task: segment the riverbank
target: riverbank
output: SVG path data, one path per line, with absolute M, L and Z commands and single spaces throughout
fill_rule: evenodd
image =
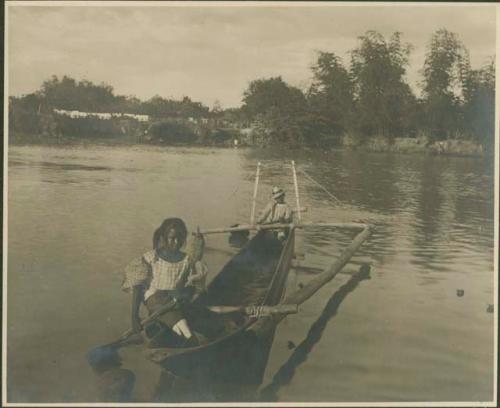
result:
M 35 134 L 29 134 L 18 132 L 11 132 L 9 135 L 8 144 L 13 146 L 36 145 L 42 146 L 89 145 L 122 146 L 149 145 L 161 146 L 206 147 L 233 147 L 233 143 L 212 143 L 194 142 L 190 143 L 182 142 L 170 143 L 151 140 L 147 138 L 133 135 L 100 137 L 83 137 L 54 136 L 50 136 Z M 246 143 L 239 143 L 238 147 L 246 146 Z
M 341 148 L 348 150 L 352 150 L 383 153 L 443 155 L 469 157 L 483 157 L 493 155 L 493 150 L 488 151 L 481 145 L 467 140 L 449 140 L 430 142 L 422 138 L 396 138 L 391 141 L 381 137 L 373 139 L 363 144 L 355 143 L 351 139 L 346 137 L 336 149 Z M 222 148 L 235 147 L 231 144 L 178 143 L 172 144 L 147 142 L 136 137 L 124 137 L 74 138 L 63 136 L 53 137 L 45 137 L 40 135 L 26 134 L 15 132 L 9 135 L 9 145 L 17 146 L 30 145 L 55 146 L 86 146 L 91 145 L 114 146 L 159 145 L 169 146 Z M 240 143 L 237 147 L 260 147 Z M 318 147 L 311 150 L 325 150 Z M 333 149 L 329 147 L 327 151 Z
M 85 138 L 61 136 L 47 136 L 36 134 L 29 134 L 17 132 L 11 132 L 8 137 L 8 144 L 14 146 L 36 145 L 43 146 L 90 145 L 126 146 L 131 145 L 129 146 L 140 144 L 137 138 L 133 137 L 99 137 Z
M 488 153 L 481 144 L 466 140 L 451 140 L 436 141 L 432 142 L 424 138 L 395 138 L 392 140 L 380 137 L 376 137 L 363 144 L 358 144 L 354 143 L 348 138 L 343 138 L 343 146 L 347 148 L 372 152 L 397 153 L 414 153 L 440 155 L 446 155 L 470 157 L 483 157 L 488 155 Z M 490 154 L 493 155 L 493 149 Z

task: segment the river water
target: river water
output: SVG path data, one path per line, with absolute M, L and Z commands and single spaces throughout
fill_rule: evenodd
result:
M 309 209 L 301 216 L 308 221 L 356 221 L 374 223 L 375 231 L 344 271 L 353 272 L 363 263 L 371 264 L 371 278 L 349 288 L 350 274 L 340 274 L 300 307 L 300 314 L 287 317 L 278 328 L 261 388 L 264 401 L 290 402 L 492 401 L 494 389 L 494 314 L 487 307 L 495 302 L 494 273 L 494 163 L 484 159 L 418 155 L 397 155 L 348 151 L 286 151 L 235 149 L 89 146 L 75 147 L 10 147 L 8 172 L 7 397 L 10 402 L 96 402 L 94 375 L 84 359 L 89 348 L 114 340 L 129 326 L 130 297 L 120 290 L 123 268 L 130 259 L 150 249 L 152 232 L 165 217 L 177 215 L 185 219 L 190 229 L 226 226 L 249 219 L 256 163 L 262 161 L 258 206 L 264 206 L 274 184 L 286 189 L 288 201 L 295 206 L 290 161 L 297 161 L 301 205 Z M 321 230 L 298 231 L 296 250 L 305 254 L 300 269 L 291 271 L 287 289 L 292 290 L 311 279 L 318 268 L 328 267 L 353 237 L 352 232 Z M 140 348 L 123 349 L 124 366 L 137 373 L 134 400 L 148 402 L 160 370 L 145 359 Z M 234 251 L 227 244 L 224 236 L 208 236 L 205 259 L 213 275 Z M 313 180 L 327 188 L 335 198 L 327 194 Z M 326 306 L 337 301 L 336 308 Z

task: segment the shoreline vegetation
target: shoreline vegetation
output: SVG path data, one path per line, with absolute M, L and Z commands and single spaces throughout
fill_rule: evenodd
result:
M 319 51 L 311 68 L 312 82 L 306 89 L 300 89 L 287 84 L 280 76 L 253 80 L 243 93 L 242 104 L 239 108 L 223 109 L 217 100 L 211 108 L 186 96 L 182 100 L 167 99 L 157 95 L 144 102 L 134 96 L 115 95 L 113 88 L 105 83 L 95 84 L 87 80 L 78 81 L 68 76 L 59 79 L 56 75 L 45 81 L 37 92 L 17 97 L 9 97 L 9 143 L 13 145 L 33 144 L 52 145 L 92 144 L 132 145 L 139 144 L 192 146 L 310 148 L 335 149 L 340 148 L 379 152 L 445 154 L 467 156 L 488 156 L 494 154 L 495 72 L 494 57 L 478 70 L 471 67 L 467 49 L 455 34 L 441 28 L 432 35 L 427 47 L 420 86 L 421 96 L 416 95 L 406 81 L 405 74 L 413 47 L 402 40 L 402 34 L 397 32 L 387 39 L 375 31 L 369 31 L 360 36 L 357 47 L 350 52 L 350 60 L 348 66 L 333 52 Z
M 347 140 L 338 146 L 331 146 L 326 149 L 319 147 L 304 147 L 313 150 L 330 150 L 344 149 L 377 153 L 420 154 L 440 155 L 470 157 L 483 157 L 487 155 L 493 155 L 493 152 L 485 152 L 483 146 L 474 142 L 457 140 L 450 140 L 442 142 L 430 142 L 425 139 L 395 138 L 391 143 L 382 137 L 363 145 L 352 144 Z M 180 147 L 245 148 L 263 148 L 263 146 L 252 146 L 241 142 L 236 146 L 232 143 L 219 144 L 179 143 L 172 144 L 152 143 L 129 137 L 80 138 L 72 137 L 56 137 L 42 138 L 37 135 L 23 134 L 9 135 L 9 146 L 21 146 L 32 145 L 57 147 L 82 146 L 130 146 L 153 145 L 169 147 Z M 292 149 L 299 147 L 285 147 Z

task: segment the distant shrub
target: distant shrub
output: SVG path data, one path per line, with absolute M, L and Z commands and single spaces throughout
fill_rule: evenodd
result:
M 220 128 L 213 131 L 209 139 L 212 144 L 218 145 L 229 144 L 232 140 L 237 139 L 240 137 L 239 131 L 234 129 L 228 129 Z
M 30 111 L 22 109 L 9 109 L 9 130 L 12 134 L 12 132 L 17 131 L 22 133 L 33 134 L 39 134 L 41 131 L 41 116 L 35 111 Z
M 151 124 L 147 132 L 147 140 L 152 143 L 167 144 L 175 144 L 194 143 L 198 137 L 192 128 L 188 125 L 183 123 L 162 121 L 164 122 L 158 122 Z
M 82 138 L 109 138 L 133 136 L 139 136 L 142 132 L 141 125 L 137 120 L 129 118 L 125 119 L 119 118 L 107 119 L 103 119 L 96 117 L 72 118 L 67 116 L 58 115 L 54 115 L 54 120 L 56 124 L 57 132 L 62 135 L 67 137 Z

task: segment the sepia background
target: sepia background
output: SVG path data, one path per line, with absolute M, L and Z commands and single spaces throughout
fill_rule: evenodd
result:
M 256 162 L 263 162 L 258 204 L 264 206 L 274 185 L 282 186 L 292 202 L 293 183 L 287 162 L 297 161 L 301 199 L 309 211 L 303 216 L 312 221 L 357 221 L 375 224 L 374 233 L 346 269 L 353 272 L 363 261 L 372 264 L 371 278 L 347 294 L 334 314 L 326 305 L 350 278 L 341 274 L 279 326 L 262 385 L 253 400 L 264 402 L 399 402 L 492 401 L 494 389 L 494 302 L 494 108 L 496 7 L 487 5 L 361 5 L 305 4 L 225 6 L 215 3 L 187 7 L 157 6 L 17 6 L 11 3 L 7 6 L 9 127 L 8 164 L 8 272 L 6 278 L 6 385 L 8 402 L 96 402 L 95 378 L 84 357 L 89 349 L 114 339 L 129 327 L 130 297 L 119 289 L 127 261 L 149 249 L 153 230 L 168 216 L 181 216 L 192 229 L 225 226 L 249 220 Z M 291 290 L 313 278 L 316 268 L 326 268 L 353 237 L 348 234 L 319 231 L 300 231 L 297 245 L 311 271 L 292 271 L 287 285 Z M 148 401 L 160 372 L 137 348 L 123 350 L 124 364 L 138 375 L 133 401 Z M 234 252 L 222 237 L 208 237 L 206 259 L 212 277 Z M 313 180 L 327 188 L 335 198 L 325 193 Z

